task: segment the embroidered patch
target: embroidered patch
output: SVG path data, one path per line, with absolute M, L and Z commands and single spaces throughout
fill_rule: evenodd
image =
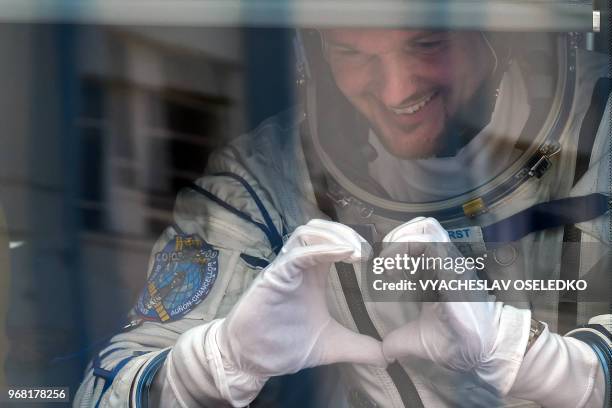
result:
M 136 305 L 136 311 L 143 319 L 164 322 L 172 321 L 186 314 L 205 299 L 210 292 L 218 274 L 218 258 L 219 252 L 196 235 L 179 235 L 166 244 L 162 251 L 155 254 L 155 262 L 146 287 L 141 294 Z

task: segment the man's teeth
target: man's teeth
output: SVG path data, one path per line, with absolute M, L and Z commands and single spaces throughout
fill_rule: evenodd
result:
M 419 111 L 431 101 L 436 94 L 436 92 L 433 92 L 419 102 L 410 106 L 402 108 L 390 108 L 396 114 L 413 114 Z

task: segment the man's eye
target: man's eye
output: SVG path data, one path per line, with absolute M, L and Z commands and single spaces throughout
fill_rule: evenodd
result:
M 357 50 L 352 49 L 348 48 L 339 48 L 330 50 L 329 56 L 331 57 L 330 60 L 343 66 L 347 67 L 349 66 L 354 67 L 361 66 L 367 63 L 372 57 Z
M 434 48 L 441 45 L 444 42 L 440 40 L 437 41 L 426 41 L 420 42 L 417 44 L 421 47 L 426 48 Z
M 361 54 L 359 51 L 351 49 L 338 49 L 333 52 L 337 55 L 347 57 L 355 57 L 361 55 Z
M 447 45 L 447 41 L 443 40 L 438 40 L 434 41 L 422 41 L 415 44 L 415 48 L 416 48 L 423 51 L 433 51 L 438 50 L 443 48 Z

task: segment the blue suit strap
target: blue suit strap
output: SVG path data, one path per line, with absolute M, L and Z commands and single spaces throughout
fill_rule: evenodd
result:
M 106 370 L 101 367 L 101 361 L 108 356 L 114 352 L 123 350 L 123 348 L 114 348 L 104 353 L 96 355 L 93 361 L 93 375 L 102 378 L 106 380 L 113 378 L 112 371 Z
M 174 223 L 171 225 L 173 229 L 174 229 L 177 234 L 181 235 L 185 235 L 184 231 L 177 225 L 179 224 Z
M 282 245 L 282 236 L 279 232 L 272 220 L 270 215 L 260 198 L 255 191 L 251 185 L 242 177 L 234 173 L 228 172 L 220 172 L 213 175 L 231 177 L 232 179 L 239 181 L 251 196 L 256 204 L 270 232 L 273 236 L 274 241 L 273 248 L 280 248 Z
M 600 127 L 612 86 L 612 80 L 608 78 L 599 78 L 594 87 L 590 105 L 582 121 L 579 134 L 574 172 L 574 176 L 572 185 L 575 186 L 588 170 L 591 163 L 592 150 L 597 136 L 598 128 Z M 573 292 L 568 292 L 560 299 L 558 307 L 558 320 L 557 327 L 562 331 L 567 331 L 576 326 L 578 313 L 577 308 L 577 294 Z M 579 279 L 579 274 L 580 252 L 577 247 L 573 247 L 563 252 L 559 279 L 566 280 Z M 564 226 L 563 242 L 581 243 L 582 233 L 574 224 Z
M 509 242 L 516 241 L 531 233 L 544 230 L 587 221 L 605 214 L 610 208 L 610 199 L 606 194 L 594 193 L 584 196 L 565 198 L 537 204 L 516 214 L 491 225 L 482 228 L 483 237 L 485 242 Z
M 261 258 L 253 256 L 248 255 L 243 253 L 240 256 L 243 261 L 247 263 L 250 267 L 263 269 L 267 267 L 268 266 L 270 262 L 268 260 Z
M 587 171 L 589 167 L 593 148 L 597 134 L 598 129 L 602 121 L 602 119 L 612 87 L 612 78 L 600 78 L 595 84 L 589 107 L 583 119 L 580 130 L 577 148 L 577 153 L 573 183 L 574 186 Z
M 157 355 L 145 366 L 136 386 L 136 408 L 145 407 L 145 408 L 149 406 L 148 398 L 149 396 L 149 390 L 155 375 L 164 362 L 170 350 L 168 348 Z
M 265 234 L 269 241 L 272 248 L 277 254 L 280 249 L 280 246 L 278 246 L 276 236 L 271 232 L 269 230 L 267 226 L 254 220 L 247 214 L 239 210 L 226 202 L 222 200 L 211 192 L 194 183 L 191 183 L 190 188 L 206 197 L 231 213 L 244 220 L 256 226 Z M 281 240 L 281 247 L 282 245 L 282 238 Z
M 95 407 L 98 408 L 99 405 L 105 393 L 110 387 L 116 376 L 122 368 L 134 358 L 143 354 L 146 352 L 135 352 L 131 355 L 119 361 L 112 370 L 108 370 L 101 368 L 101 360 L 112 353 L 121 349 L 118 348 L 110 350 L 102 355 L 98 355 L 94 360 L 93 365 L 93 374 L 96 378 L 96 383 L 98 378 L 104 379 L 104 385 Z

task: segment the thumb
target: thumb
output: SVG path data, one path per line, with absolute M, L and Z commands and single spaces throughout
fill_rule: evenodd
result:
M 421 329 L 419 320 L 414 322 L 411 322 L 397 329 L 386 335 L 383 341 L 382 348 L 384 356 L 389 363 L 397 359 L 408 357 L 427 357 L 427 353 L 423 345 L 421 334 Z
M 409 242 L 413 241 L 420 242 L 450 242 L 450 239 L 446 231 L 436 219 L 430 217 L 426 218 L 422 217 L 418 217 L 395 228 L 384 237 L 383 242 Z
M 381 367 L 386 367 L 387 363 L 383 355 L 381 342 L 369 336 L 357 333 L 343 326 L 331 318 L 323 330 L 318 341 L 318 346 L 322 348 L 319 365 L 323 365 L 337 363 L 350 363 L 363 364 Z

